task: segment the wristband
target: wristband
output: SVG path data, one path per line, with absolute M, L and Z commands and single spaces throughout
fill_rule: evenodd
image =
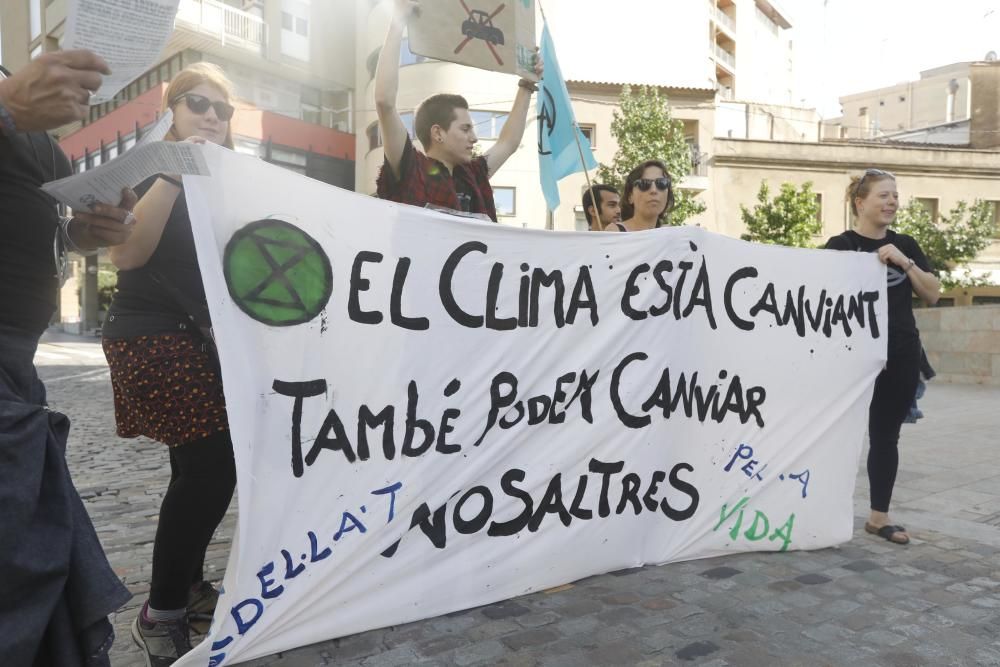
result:
M 523 78 L 518 81 L 518 86 L 532 92 L 537 92 L 538 88 L 537 84 L 529 80 Z
M 168 176 L 164 174 L 159 174 L 157 178 L 167 182 L 177 187 L 182 189 L 182 183 L 178 180 Z
M 69 233 L 69 226 L 72 221 L 71 217 L 62 216 L 59 222 L 59 235 L 66 250 L 74 252 L 86 257 L 98 254 L 98 249 L 90 250 L 81 249 L 72 239 Z
M 911 258 L 907 258 L 908 260 L 908 264 L 906 268 L 904 269 L 904 273 L 908 272 L 911 269 L 915 266 L 915 261 Z

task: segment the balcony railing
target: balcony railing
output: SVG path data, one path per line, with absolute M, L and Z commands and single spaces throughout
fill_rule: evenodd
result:
M 724 49 L 720 45 L 715 45 L 714 48 L 717 61 L 718 61 L 727 66 L 730 70 L 735 71 L 735 56 Z
M 712 7 L 714 17 L 717 23 L 727 29 L 734 35 L 736 32 L 736 21 L 716 6 Z
M 177 15 L 177 22 L 185 24 L 199 32 L 210 34 L 218 37 L 223 45 L 231 44 L 263 52 L 267 45 L 268 27 L 262 18 L 229 6 L 215 0 L 181 0 Z

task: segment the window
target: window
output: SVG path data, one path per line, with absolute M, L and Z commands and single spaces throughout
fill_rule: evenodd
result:
M 381 147 L 383 144 L 377 120 L 369 125 L 366 131 L 369 147 L 369 151 Z M 406 129 L 412 140 L 416 140 L 414 128 L 414 115 L 411 111 L 406 113 L 401 113 L 400 117 Z
M 516 213 L 516 188 L 499 186 L 493 188 L 495 206 L 498 216 L 514 216 Z
M 868 113 L 868 109 L 865 105 L 865 107 L 860 107 L 858 114 L 861 117 L 866 116 Z
M 281 12 L 282 22 L 282 29 L 292 31 L 294 28 L 294 23 L 295 19 L 292 15 L 288 13 L 283 11 Z
M 816 221 L 820 224 L 821 228 L 820 232 L 822 235 L 823 215 L 823 199 L 821 193 L 815 193 L 815 199 L 817 207 L 816 216 Z
M 481 139 L 492 140 L 498 138 L 503 127 L 508 117 L 508 113 L 502 113 L 486 111 L 470 111 L 470 115 L 472 119 L 477 137 Z
M 30 32 L 30 39 L 33 40 L 41 34 L 41 0 L 30 0 L 29 14 Z
M 297 17 L 295 19 L 295 32 L 299 35 L 304 37 L 308 37 L 308 20 L 303 18 Z
M 596 147 L 596 126 L 592 124 L 579 124 L 579 128 L 582 133 L 587 139 L 592 149 Z
M 906 101 L 906 97 L 905 95 L 901 95 L 898 97 L 898 101 L 900 102 L 904 102 Z
M 987 203 L 992 206 L 993 232 L 993 238 L 997 238 L 1000 239 L 1000 201 L 988 201 Z
M 938 217 L 938 198 L 921 198 L 916 198 L 917 203 L 925 209 L 930 214 L 932 221 L 937 221 Z

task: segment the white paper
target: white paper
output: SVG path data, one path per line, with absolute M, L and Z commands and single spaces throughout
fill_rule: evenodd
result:
M 117 204 L 121 198 L 123 188 L 132 188 L 151 176 L 160 173 L 199 175 L 209 176 L 210 172 L 198 144 L 161 141 L 135 147 L 120 157 L 98 167 L 72 176 L 46 183 L 41 188 L 56 199 L 75 210 L 84 211 L 92 210 L 92 206 L 97 203 Z
M 160 117 L 158 121 L 144 133 L 141 138 L 130 150 L 138 148 L 151 143 L 162 141 L 173 124 L 173 115 L 172 110 L 168 108 Z
M 122 89 L 154 65 L 172 31 L 179 0 L 69 0 L 68 11 L 62 49 L 88 49 L 104 57 L 112 71 L 111 75 L 105 76 L 101 87 L 91 99 L 90 104 L 97 104 L 110 100 Z

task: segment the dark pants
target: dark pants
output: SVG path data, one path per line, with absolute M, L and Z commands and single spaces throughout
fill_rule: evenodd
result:
M 870 486 L 871 509 L 875 511 L 888 512 L 898 466 L 898 443 L 901 427 L 915 396 L 919 375 L 921 348 L 919 340 L 914 340 L 910 343 L 893 345 L 889 353 L 886 368 L 877 376 L 869 413 L 869 431 L 870 447 L 867 462 L 867 468 Z
M 0 574 L 0 659 L 5 667 L 18 667 L 30 665 L 93 666 L 109 664 L 106 654 L 114 637 L 107 617 L 132 597 L 110 567 L 85 508 L 72 483 L 64 455 L 70 420 L 45 408 L 45 392 L 32 364 L 38 337 L 0 327 Z
M 170 448 L 171 480 L 162 502 L 154 545 L 149 605 L 158 610 L 172 610 L 186 608 L 189 588 L 203 579 L 203 565 L 206 551 L 215 530 L 225 515 L 235 488 L 236 475 L 230 431 L 220 431 L 208 437 Z

